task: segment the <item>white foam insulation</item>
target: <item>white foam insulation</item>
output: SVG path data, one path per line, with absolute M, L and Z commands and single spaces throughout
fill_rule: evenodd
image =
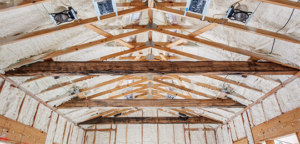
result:
M 237 137 L 239 139 L 240 139 L 246 136 L 244 127 L 243 126 L 243 121 L 241 115 L 237 116 L 239 117 L 234 118 L 234 122 L 233 120 L 235 128 L 236 131 Z
M 54 139 L 56 129 L 58 117 L 58 114 L 54 112 L 52 112 L 52 114 L 50 124 L 47 132 L 47 136 L 45 144 L 52 144 Z
M 25 93 L 17 88 L 10 86 L 12 85 L 8 82 L 5 82 L 4 86 L 3 87 L 2 91 L 0 95 L 1 100 L 0 103 L 0 115 L 2 115 L 6 117 L 10 118 L 14 120 L 16 120 L 18 116 L 20 107 L 23 100 L 25 96 Z
M 61 144 L 63 142 L 63 138 L 66 127 L 66 123 L 67 123 L 66 119 L 61 116 L 59 116 L 57 124 L 57 126 L 54 138 L 54 142 Z
M 116 128 L 118 132 L 95 132 L 87 132 L 85 143 L 92 144 L 94 139 L 98 143 L 114 143 L 116 133 L 116 143 L 123 143 L 134 144 L 143 142 L 144 144 L 169 143 L 181 144 L 185 142 L 189 143 L 214 144 L 229 144 L 233 141 L 247 136 L 249 143 L 253 144 L 250 126 L 255 126 L 280 115 L 280 109 L 285 113 L 300 106 L 300 80 L 296 79 L 295 81 L 280 89 L 277 93 L 263 100 L 262 104 L 255 105 L 251 109 L 229 122 L 229 130 L 226 124 L 216 130 L 216 139 L 214 131 L 198 131 L 184 132 L 184 124 L 158 124 L 112 125 L 112 129 Z M 3 89 L 0 95 L 0 114 L 28 125 L 48 133 L 46 143 L 52 142 L 78 144 L 83 143 L 84 131 L 75 126 L 48 108 L 28 96 L 17 88 L 12 87 L 9 82 L 5 82 Z M 13 43 L 0 46 L 0 69 L 4 68 L 25 59 L 31 58 L 59 50 L 64 50 L 72 46 L 105 38 L 97 33 L 82 26 L 75 28 L 61 31 Z M 225 27 L 221 25 L 200 35 L 209 40 L 272 57 L 283 63 L 300 67 L 300 45 L 276 39 L 273 52 L 269 55 L 273 42 L 272 38 Z M 196 82 L 205 83 L 218 88 L 229 87 L 236 93 L 244 97 L 245 100 L 232 95 L 227 96 L 245 105 L 249 105 L 280 84 L 271 80 L 277 80 L 282 82 L 290 77 L 286 75 L 275 76 L 264 75 L 268 80 L 254 76 L 249 76 L 245 78 L 238 76 L 228 76 L 220 75 L 220 77 L 239 82 L 248 86 L 263 91 L 259 92 L 203 76 L 181 76 L 191 80 L 190 83 L 182 81 L 184 86 L 216 97 L 219 92 L 196 85 Z M 55 27 L 41 4 L 1 12 L 0 21 L 0 44 L 15 40 L 32 32 Z M 120 76 L 101 76 L 43 93 L 41 92 L 61 83 L 77 79 L 84 76 L 68 76 L 56 80 L 52 77 L 48 77 L 28 83 L 23 83 L 33 77 L 10 77 L 22 87 L 35 94 L 45 102 L 57 98 L 64 97 L 49 104 L 53 106 L 59 105 L 70 99 L 69 93 L 77 87 L 81 89 L 91 87 L 103 82 L 114 79 Z M 285 24 L 290 14 L 293 9 L 266 3 L 261 3 L 251 20 L 247 25 L 275 32 Z M 190 43 L 190 46 L 182 45 L 171 48 L 214 60 L 235 61 L 247 61 L 249 57 L 244 55 L 210 47 L 200 44 Z M 111 54 L 129 49 L 112 42 L 61 56 L 53 57 L 54 61 L 87 61 Z M 94 25 L 114 35 L 130 31 L 126 30 L 106 29 L 110 26 L 115 27 L 125 26 L 140 17 L 139 25 L 148 24 L 148 11 L 140 13 L 98 22 Z M 78 12 L 78 17 L 84 19 L 95 17 L 96 13 L 92 7 L 92 0 L 84 0 L 78 1 L 70 0 L 74 9 Z M 98 112 L 103 112 L 108 110 L 85 109 L 79 110 L 74 109 L 66 110 L 59 110 L 63 114 L 76 122 L 84 121 Z M 300 40 L 300 23 L 297 18 L 300 14 L 296 9 L 289 23 L 280 33 Z M 205 108 L 208 112 L 190 108 L 195 112 L 224 122 L 236 114 L 214 108 Z M 166 14 L 167 20 L 169 24 L 196 25 L 200 28 L 207 25 L 207 22 Z M 232 1 L 212 0 L 207 15 L 213 18 L 214 14 L 225 14 Z M 137 116 L 152 117 L 173 115 L 153 109 L 144 109 L 142 111 L 128 115 L 128 117 Z M 55 0 L 43 3 L 50 12 L 54 12 L 57 7 L 69 5 L 68 0 Z M 117 82 L 83 93 L 88 96 L 117 87 Z M 260 2 L 253 0 L 244 0 L 240 3 L 248 6 L 248 11 L 254 11 Z M 165 24 L 164 15 L 160 12 L 153 10 L 154 23 L 159 24 Z M 171 37 L 153 32 L 153 40 L 157 42 L 167 42 Z M 137 42 L 145 42 L 148 38 L 148 34 L 144 33 L 137 36 Z M 227 108 L 226 110 L 236 113 L 242 110 L 242 108 Z M 191 93 L 192 98 L 207 99 L 201 96 Z M 107 99 L 111 94 L 106 94 L 95 99 Z M 187 57 L 179 56 L 181 60 L 196 61 Z M 97 128 L 110 128 L 111 125 L 97 125 Z M 190 128 L 203 128 L 203 125 L 190 125 Z M 188 34 L 185 30 L 175 30 L 179 33 Z M 118 90 L 115 95 L 121 94 L 125 90 Z M 182 90 L 174 89 L 178 93 L 185 94 Z M 115 2 L 129 2 L 129 0 L 118 0 Z M 148 50 L 143 50 L 143 55 L 149 54 Z M 158 55 L 159 51 L 154 49 L 153 54 Z M 119 60 L 117 57 L 108 60 L 112 61 Z M 174 0 L 178 2 L 185 2 L 185 0 Z M 279 108 L 275 97 L 278 97 Z M 4 82 L 0 78 L 0 85 Z M 173 54 L 164 52 L 164 54 L 173 55 Z M 223 16 L 217 15 L 217 19 Z M 89 116 L 85 114 L 92 112 Z M 137 52 L 131 55 L 136 56 Z M 178 85 L 177 81 L 173 82 Z
M 251 129 L 249 123 L 249 117 L 248 119 L 247 115 L 245 111 L 242 115 L 243 115 L 244 126 L 247 136 L 247 137 L 249 144 L 254 144 L 254 142 Z
M 64 134 L 63 144 L 67 144 L 69 136 L 69 134 L 71 130 L 71 122 L 67 121 L 65 130 L 63 131 L 65 131 Z
M 18 121 L 22 123 L 27 125 L 32 126 L 34 118 L 35 115 L 38 109 L 37 110 L 38 105 L 38 101 L 37 101 L 34 99 L 28 96 L 26 97 L 25 98 L 24 103 L 23 103 L 21 111 L 18 118 Z
M 253 122 L 255 126 L 260 124 L 266 121 L 263 109 L 261 103 L 260 103 L 258 104 L 257 104 L 252 107 L 250 108 L 252 109 L 250 109 L 253 121 Z
M 37 115 L 36 113 L 36 117 L 33 127 L 34 127 L 45 132 L 47 132 L 48 128 L 48 125 L 50 121 L 51 111 L 50 109 L 45 106 L 41 104 L 40 104 L 38 108 Z
M 217 144 L 224 144 L 222 130 L 220 126 L 217 130 L 216 128 L 216 132 Z

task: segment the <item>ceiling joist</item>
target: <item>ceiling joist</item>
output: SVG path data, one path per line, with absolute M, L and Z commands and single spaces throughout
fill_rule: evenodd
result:
M 82 108 L 103 107 L 113 107 L 111 108 L 118 107 L 141 107 L 139 108 L 146 107 L 195 107 L 199 107 L 220 108 L 244 108 L 245 106 L 231 99 L 169 99 L 155 100 L 149 99 L 141 100 L 137 100 L 115 99 L 82 99 L 76 98 L 69 101 L 68 101 L 57 107 L 59 109 L 71 109 Z
M 163 74 L 190 75 L 242 75 L 240 74 L 249 75 L 292 75 L 298 72 L 298 69 L 282 66 L 278 64 L 272 63 L 247 62 L 243 61 L 204 61 L 206 62 L 199 61 L 195 62 L 191 61 L 181 61 L 171 62 L 167 61 L 157 62 L 142 62 L 120 61 L 112 61 L 108 62 L 103 62 L 41 62 L 35 63 L 25 67 L 21 67 L 14 70 L 10 70 L 6 72 L 5 76 L 59 76 L 66 75 L 64 76 L 77 75 L 129 75 L 127 74 L 133 75 L 158 74 L 158 75 Z

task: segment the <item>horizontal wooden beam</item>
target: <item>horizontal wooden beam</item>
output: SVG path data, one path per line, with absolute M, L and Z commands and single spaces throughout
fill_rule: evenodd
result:
M 157 28 L 160 29 L 171 29 L 169 30 L 173 29 L 171 30 L 175 29 L 188 30 L 193 29 L 197 29 L 202 28 L 196 25 L 157 25 Z M 146 25 L 128 25 L 121 28 L 122 29 L 145 29 L 146 27 Z M 114 28 L 117 29 L 115 28 L 119 28 L 119 26 L 117 27 L 108 27 L 112 29 Z
M 272 139 L 290 134 L 295 133 L 300 131 L 300 108 L 297 108 L 277 117 L 272 119 L 268 121 L 251 128 L 253 134 L 253 138 L 255 143 L 261 142 L 267 140 Z
M 245 106 L 241 104 L 240 103 L 230 99 L 171 99 L 153 100 L 149 99 L 145 100 L 133 100 L 117 99 L 111 100 L 113 99 L 95 99 L 91 100 L 87 99 L 80 99 L 76 98 L 62 104 L 62 105 L 58 106 L 58 109 L 71 109 L 78 108 L 105 107 L 196 107 L 225 108 L 244 108 Z
M 182 124 L 186 123 L 199 124 L 219 124 L 222 122 L 217 121 L 202 117 L 190 117 L 186 119 L 187 120 L 177 117 L 107 117 L 105 118 L 97 118 L 80 123 L 79 122 L 80 125 L 93 124 Z
M 219 19 L 215 19 L 211 17 L 207 17 L 207 15 L 204 20 L 212 23 L 216 23 L 221 24 L 226 27 L 244 31 L 272 38 L 274 38 L 290 42 L 300 44 L 300 41 L 298 40 L 285 35 L 269 31 L 261 29 L 256 28 L 254 27 L 246 26 L 232 22 L 228 22 L 228 20 Z M 161 12 L 169 13 L 180 16 L 184 16 L 184 11 L 179 10 L 166 7 L 158 6 L 159 7 L 154 7 L 151 9 L 156 10 L 156 8 Z M 187 13 L 185 16 L 185 17 L 201 21 L 202 17 L 203 16 L 198 14 L 192 13 Z M 281 0 L 277 0 L 279 1 Z
M 262 75 L 292 75 L 298 72 L 298 70 L 293 68 L 285 67 L 278 64 L 272 63 L 247 62 L 245 61 L 207 61 L 203 62 L 183 61 L 170 62 L 166 61 L 160 62 L 142 62 L 120 61 L 107 61 L 103 62 L 41 62 L 35 63 L 25 67 L 25 66 L 12 70 L 7 71 L 5 75 L 8 76 L 60 76 L 64 75 L 68 76 L 73 75 L 126 75 L 130 74 L 134 75 L 155 74 L 165 74 L 188 75 L 242 75 L 240 74 L 249 75 L 253 75 L 257 74 Z
M 296 9 L 299 9 L 300 11 L 300 3 L 298 2 L 296 2 L 288 0 L 256 0 L 259 1 L 272 4 L 285 7 Z

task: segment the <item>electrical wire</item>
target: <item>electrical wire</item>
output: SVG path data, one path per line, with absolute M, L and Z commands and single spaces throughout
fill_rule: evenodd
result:
M 281 30 L 286 27 L 286 26 L 289 22 L 291 19 L 291 18 L 293 15 L 295 9 L 293 9 L 291 14 L 288 20 L 285 25 L 276 32 L 277 33 Z M 273 51 L 274 46 L 275 42 L 276 39 L 274 37 L 272 47 L 270 53 L 269 53 L 270 55 Z M 300 0 L 298 1 L 299 3 Z

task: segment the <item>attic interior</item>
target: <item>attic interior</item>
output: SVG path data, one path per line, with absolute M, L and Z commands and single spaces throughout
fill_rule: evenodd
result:
M 0 128 L 0 144 L 126 144 L 300 144 L 300 138 L 300 49 L 300 21 L 300 2 L 295 0 L 193 0 L 132 0 L 0 0 Z

